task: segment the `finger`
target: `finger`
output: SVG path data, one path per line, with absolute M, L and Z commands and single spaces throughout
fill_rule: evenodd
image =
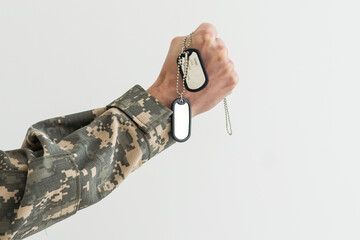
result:
M 210 46 L 215 43 L 215 41 L 217 33 L 215 26 L 209 23 L 202 23 L 194 32 L 194 38 L 196 39 L 195 42 L 197 42 L 199 44 L 204 46 L 205 48 Z
M 223 40 L 219 38 L 215 38 L 217 39 L 215 40 L 217 45 L 216 46 L 218 50 L 220 53 L 220 55 L 225 55 L 226 57 L 224 58 L 227 58 L 228 54 L 228 50 Z
M 198 28 L 194 31 L 194 33 L 209 32 L 213 34 L 215 38 L 213 39 L 215 39 L 217 35 L 217 31 L 214 25 L 210 23 L 204 23 L 200 24 Z
M 225 45 L 224 41 L 220 38 L 217 37 L 215 40 L 217 44 L 217 46 L 225 46 Z

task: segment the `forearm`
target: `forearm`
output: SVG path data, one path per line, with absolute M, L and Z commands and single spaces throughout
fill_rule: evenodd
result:
M 158 101 L 141 87 L 137 85 L 105 107 L 95 109 L 74 114 L 44 120 L 32 125 L 27 133 L 21 149 L 0 152 L 0 201 L 1 205 L 0 214 L 0 239 L 15 239 L 27 237 L 60 221 L 74 214 L 79 210 L 98 202 L 116 188 L 128 175 L 157 154 L 175 143 L 171 136 L 170 116 L 173 112 Z

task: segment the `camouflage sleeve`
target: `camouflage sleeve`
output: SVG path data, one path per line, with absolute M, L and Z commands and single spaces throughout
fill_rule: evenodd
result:
M 99 201 L 113 191 L 128 175 L 154 156 L 170 146 L 175 142 L 171 135 L 171 117 L 172 111 L 147 92 L 140 85 L 136 85 L 120 97 L 104 107 L 40 121 L 30 126 L 20 149 L 5 151 L 0 151 L 0 239 L 23 239 L 52 225 Z

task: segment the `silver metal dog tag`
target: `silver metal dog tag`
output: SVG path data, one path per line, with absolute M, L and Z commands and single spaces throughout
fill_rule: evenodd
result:
M 180 54 L 178 58 L 178 64 L 180 59 L 180 72 L 183 79 L 184 79 L 184 75 L 186 74 L 187 76 L 185 80 L 185 85 L 186 89 L 192 92 L 196 92 L 201 90 L 207 86 L 208 82 L 208 77 L 207 73 L 203 64 L 203 61 L 200 53 L 197 49 L 191 48 L 188 49 L 183 52 L 185 53 Z M 185 52 L 189 53 L 188 54 L 188 60 L 190 61 L 186 61 L 186 56 Z M 188 68 L 185 63 L 188 62 Z M 186 67 L 187 67 L 187 71 L 186 72 Z
M 172 106 L 172 112 L 173 110 L 172 119 L 172 135 L 174 139 L 178 142 L 184 142 L 189 139 L 191 132 L 191 110 L 190 103 L 187 99 L 183 97 L 184 98 L 178 98 L 173 101 Z

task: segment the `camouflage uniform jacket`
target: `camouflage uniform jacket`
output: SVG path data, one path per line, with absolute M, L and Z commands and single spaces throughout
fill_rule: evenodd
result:
M 158 153 L 175 143 L 171 135 L 171 110 L 162 104 L 139 85 L 135 85 L 123 95 L 106 106 L 85 111 L 40 121 L 30 126 L 20 149 L 5 151 L 0 151 L 0 240 L 23 239 L 52 225 L 99 201 L 110 193 L 132 172 Z

